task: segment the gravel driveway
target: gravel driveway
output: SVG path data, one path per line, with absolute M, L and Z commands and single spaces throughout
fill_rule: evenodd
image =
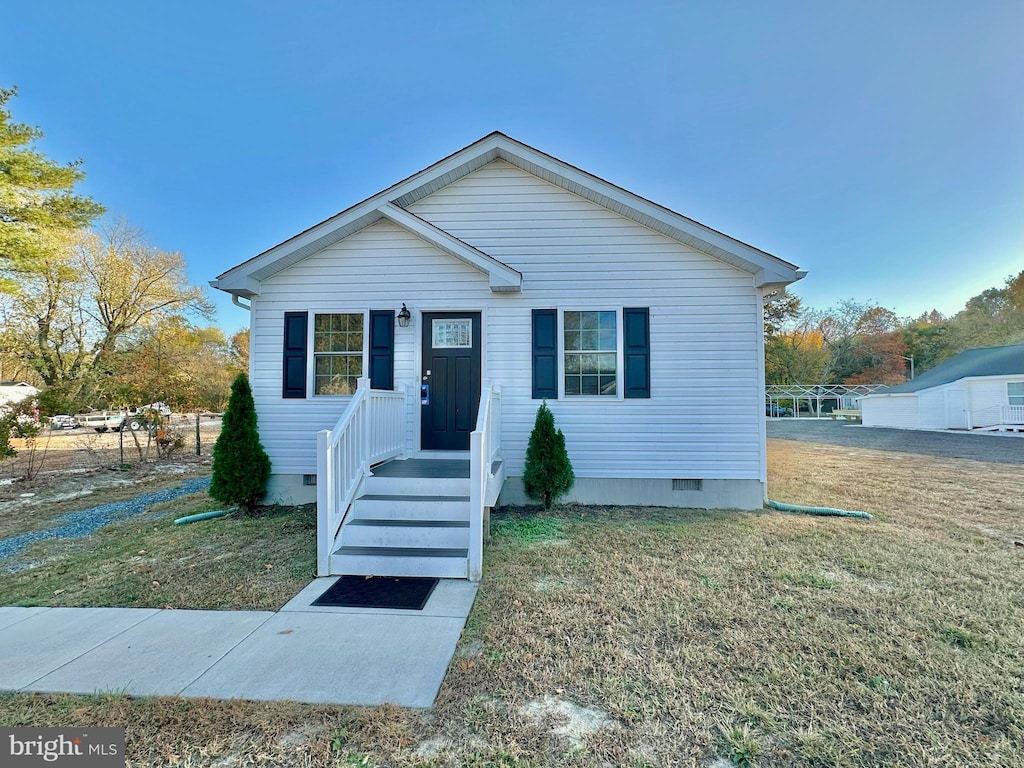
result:
M 122 521 L 147 512 L 151 505 L 169 501 L 186 494 L 195 493 L 209 487 L 210 477 L 201 477 L 188 480 L 176 487 L 153 491 L 128 500 L 105 503 L 87 509 L 69 513 L 58 517 L 51 528 L 18 535 L 0 540 L 0 560 L 17 554 L 35 541 L 58 538 L 77 538 L 87 536 L 109 523 Z M 24 569 L 24 563 L 7 567 L 7 572 L 15 572 Z
M 975 433 L 971 434 L 868 427 L 837 420 L 804 418 L 767 419 L 767 438 L 775 438 L 934 456 L 948 458 L 959 458 L 1010 464 L 1024 464 L 1024 434 Z

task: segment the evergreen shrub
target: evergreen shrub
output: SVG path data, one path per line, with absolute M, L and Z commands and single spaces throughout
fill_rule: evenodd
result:
M 563 433 L 555 428 L 554 417 L 544 400 L 537 412 L 535 423 L 528 442 L 523 480 L 526 493 L 532 498 L 542 501 L 545 510 L 549 510 L 553 502 L 573 488 L 575 478 L 571 462 L 567 452 Z
M 213 450 L 213 473 L 209 491 L 210 496 L 224 503 L 239 506 L 243 513 L 251 512 L 263 496 L 271 469 L 271 462 L 259 440 L 255 407 L 249 382 L 245 374 L 239 374 L 233 383 L 227 409 L 223 417 L 222 430 Z

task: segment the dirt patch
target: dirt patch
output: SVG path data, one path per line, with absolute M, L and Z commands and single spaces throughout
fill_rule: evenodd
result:
M 594 707 L 582 706 L 566 700 L 546 695 L 541 699 L 528 702 L 520 708 L 520 713 L 537 722 L 552 720 L 556 725 L 550 729 L 552 733 L 565 739 L 573 749 L 583 748 L 585 738 L 610 727 L 613 722 L 607 712 Z

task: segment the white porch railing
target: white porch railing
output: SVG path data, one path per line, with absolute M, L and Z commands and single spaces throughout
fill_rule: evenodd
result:
M 492 472 L 492 464 L 500 458 L 501 432 L 501 386 L 483 382 L 476 426 L 470 437 L 470 518 L 468 560 L 468 573 L 470 581 L 479 581 L 482 574 L 483 541 L 485 508 L 494 502 L 488 498 L 494 476 Z
M 404 451 L 406 422 L 406 393 L 404 385 L 397 391 L 371 390 L 368 378 L 359 378 L 356 392 L 334 428 L 317 432 L 317 571 L 320 576 L 330 575 L 330 556 L 339 529 L 364 477 L 369 474 L 371 465 L 398 455 Z
M 1012 425 L 1024 424 L 1024 405 L 1007 405 L 1001 407 L 1001 423 L 1006 424 L 1014 424 Z

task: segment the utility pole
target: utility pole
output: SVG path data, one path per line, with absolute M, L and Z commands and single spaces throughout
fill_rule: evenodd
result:
M 910 379 L 913 380 L 915 375 L 914 370 L 914 356 L 902 356 L 901 354 L 901 358 L 910 362 Z

